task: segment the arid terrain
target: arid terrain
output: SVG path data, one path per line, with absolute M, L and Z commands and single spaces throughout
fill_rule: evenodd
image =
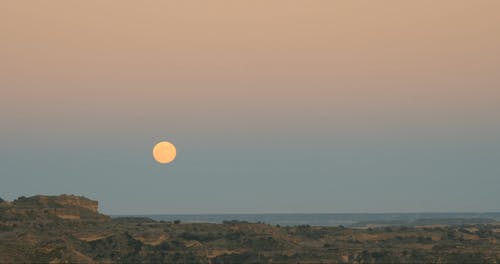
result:
M 98 203 L 83 197 L 64 195 L 60 196 L 45 196 L 21 197 L 11 202 L 0 200 L 0 263 L 216 263 L 407 263 L 500 263 L 500 223 L 427 226 L 412 227 L 402 226 L 391 226 L 367 228 L 322 227 L 301 226 L 283 227 L 260 223 L 250 223 L 238 221 L 226 221 L 221 224 L 189 223 L 156 221 L 146 218 L 112 218 L 98 213 Z

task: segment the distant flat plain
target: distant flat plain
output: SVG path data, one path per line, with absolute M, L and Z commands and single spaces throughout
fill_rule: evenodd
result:
M 464 224 L 479 224 L 500 221 L 500 212 L 470 212 L 456 213 L 452 212 L 446 213 L 433 213 L 342 213 L 302 214 L 166 214 L 144 215 L 114 215 L 113 217 L 131 216 L 138 217 L 147 217 L 159 221 L 172 221 L 179 220 L 183 222 L 200 223 L 220 223 L 233 220 L 240 221 L 245 221 L 255 223 L 259 222 L 276 225 L 289 226 L 301 225 L 320 226 L 334 226 L 359 227 L 380 226 L 393 225 L 414 226 L 437 225 Z

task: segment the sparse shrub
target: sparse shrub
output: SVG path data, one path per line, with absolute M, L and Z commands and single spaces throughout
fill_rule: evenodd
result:
M 243 224 L 247 224 L 250 222 L 246 221 L 232 220 L 226 220 L 222 221 L 223 224 L 232 225 Z M 258 221 L 257 223 L 259 223 Z
M 420 243 L 430 243 L 432 242 L 432 238 L 428 236 L 418 236 L 417 238 L 417 242 Z

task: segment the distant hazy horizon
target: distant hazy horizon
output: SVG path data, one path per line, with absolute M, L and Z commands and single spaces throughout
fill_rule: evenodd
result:
M 261 213 L 396 212 L 500 212 L 500 43 L 500 1 L 481 0 L 475 1 L 326 1 L 273 0 L 267 1 L 68 1 L 2 1 L 0 8 L 0 198 L 11 200 L 23 195 L 70 193 L 99 200 L 102 212 L 109 214 Z M 153 145 L 166 139 L 177 146 L 177 159 L 169 165 L 156 164 L 151 155 Z
M 113 218 L 131 217 L 148 218 L 157 221 L 180 221 L 184 223 L 222 223 L 225 221 L 244 221 L 252 223 L 257 223 L 259 222 L 273 225 L 290 226 L 308 225 L 315 226 L 331 226 L 362 227 L 382 225 L 403 225 L 412 226 L 424 224 L 429 225 L 446 223 L 451 225 L 462 222 L 472 224 L 477 223 L 494 222 L 500 220 L 500 212 L 495 213 L 373 213 L 369 214 L 357 213 L 350 213 L 294 214 L 283 214 L 278 213 L 264 214 L 193 214 L 177 215 L 167 214 L 145 215 L 114 215 Z

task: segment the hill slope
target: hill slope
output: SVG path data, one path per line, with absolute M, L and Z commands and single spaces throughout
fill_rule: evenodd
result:
M 241 263 L 273 262 L 278 263 L 416 263 L 498 263 L 500 259 L 500 224 L 482 224 L 439 227 L 384 227 L 369 229 L 355 229 L 339 227 L 315 227 L 305 226 L 283 227 L 234 221 L 227 221 L 221 224 L 159 222 L 143 218 L 122 218 L 112 219 L 98 213 L 97 202 L 81 197 L 63 195 L 59 196 L 37 196 L 18 199 L 12 202 L 3 202 L 0 208 L 0 263 L 40 262 L 61 263 Z

